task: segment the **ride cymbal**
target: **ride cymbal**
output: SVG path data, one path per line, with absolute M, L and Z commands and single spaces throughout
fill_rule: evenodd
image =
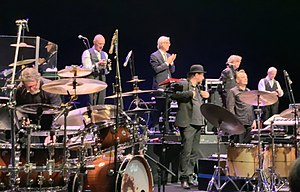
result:
M 105 82 L 93 79 L 83 78 L 72 78 L 68 79 L 65 79 L 55 80 L 45 84 L 42 86 L 42 90 L 43 90 L 50 93 L 62 95 L 83 95 L 95 93 L 99 92 L 105 89 L 106 89 L 107 85 Z
M 239 97 L 241 101 L 247 104 L 254 106 L 266 106 L 274 104 L 278 100 L 278 96 L 276 94 L 269 92 L 264 91 L 252 90 L 253 91 L 248 91 L 241 93 Z
M 16 66 L 19 66 L 28 64 L 32 63 L 36 61 L 36 59 L 26 59 L 24 60 L 18 61 L 16 62 Z M 12 63 L 7 66 L 13 67 L 14 65 L 14 63 Z
M 236 116 L 229 111 L 222 107 L 213 104 L 207 103 L 201 105 L 201 111 L 204 117 L 213 125 L 218 128 L 224 133 L 226 133 L 230 135 L 234 135 L 241 134 L 245 132 L 245 129 L 241 123 L 236 117 Z
M 58 71 L 58 74 L 57 75 L 61 77 L 67 78 L 76 77 L 84 77 L 90 75 L 92 72 L 92 70 L 84 68 L 76 67 L 72 67 L 68 68 Z

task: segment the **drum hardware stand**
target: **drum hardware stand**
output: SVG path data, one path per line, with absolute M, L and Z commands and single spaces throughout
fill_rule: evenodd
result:
M 207 190 L 208 192 L 213 191 L 213 186 L 215 187 L 217 191 L 222 191 L 225 186 L 226 186 L 230 181 L 238 192 L 239 190 L 239 189 L 235 182 L 229 177 L 227 176 L 223 176 L 227 178 L 226 179 L 225 181 L 221 186 L 221 172 L 226 173 L 226 169 L 225 171 L 221 166 L 220 148 L 220 146 L 221 136 L 223 135 L 221 129 L 220 131 L 220 127 L 221 126 L 217 127 L 217 158 L 218 164 L 213 168 L 215 169 L 212 177 L 208 184 Z M 221 125 L 220 121 L 219 124 L 220 125 Z
M 18 174 L 19 169 L 17 164 L 16 149 L 16 136 L 15 129 L 18 123 L 19 123 L 17 118 L 16 111 L 16 104 L 14 100 L 13 99 L 15 94 L 16 88 L 15 81 L 16 67 L 16 63 L 17 63 L 20 44 L 21 35 L 22 29 L 26 28 L 28 25 L 28 20 L 22 19 L 24 20 L 18 20 L 17 19 L 16 24 L 18 27 L 17 41 L 15 54 L 14 61 L 12 77 L 11 82 L 8 86 L 7 84 L 8 89 L 10 89 L 10 101 L 9 112 L 11 116 L 11 167 L 10 180 L 9 185 L 10 183 L 10 189 L 13 191 L 17 191 L 19 181 Z M 15 126 L 15 122 L 16 120 L 16 124 Z
M 269 191 L 270 191 L 267 180 L 262 168 L 262 160 L 261 147 L 261 117 L 262 111 L 259 106 L 260 96 L 261 95 L 257 95 L 257 107 L 254 111 L 256 115 L 256 119 L 258 131 L 258 168 L 255 174 L 253 175 L 257 174 L 257 180 L 258 182 L 256 187 L 255 185 L 255 191 L 261 192 L 259 191 L 263 190 L 264 192 Z
M 150 156 L 146 153 L 144 153 L 144 156 L 148 158 L 150 160 L 157 165 L 158 179 L 158 192 L 162 191 L 161 190 L 161 181 L 163 178 L 163 173 L 162 168 L 165 172 L 166 171 L 172 175 L 172 176 L 176 177 L 177 175 L 170 170 L 165 166 L 158 161 L 157 161 Z M 163 181 L 163 192 L 165 192 L 165 185 Z

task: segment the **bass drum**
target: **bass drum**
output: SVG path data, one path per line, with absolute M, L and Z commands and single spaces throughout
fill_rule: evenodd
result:
M 131 192 L 135 191 L 152 192 L 153 190 L 153 179 L 151 170 L 149 165 L 147 161 L 141 156 L 127 156 L 122 162 L 118 162 L 119 168 L 117 178 L 115 183 L 113 174 L 110 174 L 114 168 L 113 156 L 110 157 L 100 156 L 91 163 L 95 165 L 95 169 L 89 171 L 85 177 L 83 190 L 88 190 L 94 192 L 114 192 L 114 185 L 116 185 L 116 192 Z M 76 174 L 73 180 L 69 187 L 71 187 L 73 192 L 78 191 L 78 186 L 79 178 Z

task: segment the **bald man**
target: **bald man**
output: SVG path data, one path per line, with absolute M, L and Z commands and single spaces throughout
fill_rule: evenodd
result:
M 265 91 L 276 94 L 278 97 L 282 97 L 284 93 L 281 87 L 279 82 L 275 80 L 275 78 L 277 74 L 277 69 L 274 67 L 270 67 L 267 72 L 267 76 L 259 81 L 258 88 L 258 90 L 263 91 Z M 266 106 L 264 109 L 264 120 L 266 120 L 275 114 L 278 114 L 279 103 L 279 99 L 277 102 L 269 106 Z
M 95 80 L 96 79 L 106 82 L 106 76 L 109 72 L 108 68 L 107 67 L 108 54 L 102 50 L 105 44 L 105 39 L 101 34 L 97 34 L 94 38 L 93 43 L 93 47 L 84 51 L 82 55 L 82 63 L 84 67 L 93 70 L 92 76 Z M 104 104 L 106 94 L 106 90 L 104 90 L 96 94 L 91 94 L 90 97 L 90 102 L 92 105 L 103 104 Z

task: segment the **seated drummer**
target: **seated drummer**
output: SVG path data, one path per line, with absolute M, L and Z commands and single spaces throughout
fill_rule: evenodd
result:
M 236 72 L 236 86 L 230 89 L 227 94 L 226 103 L 227 109 L 232 113 L 236 115 L 236 116 L 241 122 L 246 130 L 245 132 L 239 135 L 236 135 L 232 138 L 234 143 L 250 143 L 251 141 L 251 129 L 255 129 L 256 127 L 256 123 L 254 114 L 253 110 L 253 106 L 252 106 L 241 101 L 239 97 L 240 94 L 247 91 L 251 91 L 246 87 L 248 83 L 247 73 L 243 70 L 239 70 L 241 71 Z
M 51 106 L 58 106 L 62 103 L 61 99 L 59 95 L 46 92 L 41 89 L 42 85 L 50 81 L 41 77 L 40 73 L 34 68 L 25 68 L 21 73 L 19 78 L 21 82 L 20 83 L 17 88 L 15 95 L 17 110 L 17 114 L 19 119 L 25 116 L 29 118 L 32 124 L 38 124 L 39 116 L 36 114 L 20 114 L 18 111 L 18 107 L 25 105 L 32 104 L 37 104 L 39 103 L 44 104 L 48 104 Z M 53 115 L 40 115 L 40 125 L 42 130 L 50 130 L 52 125 Z

